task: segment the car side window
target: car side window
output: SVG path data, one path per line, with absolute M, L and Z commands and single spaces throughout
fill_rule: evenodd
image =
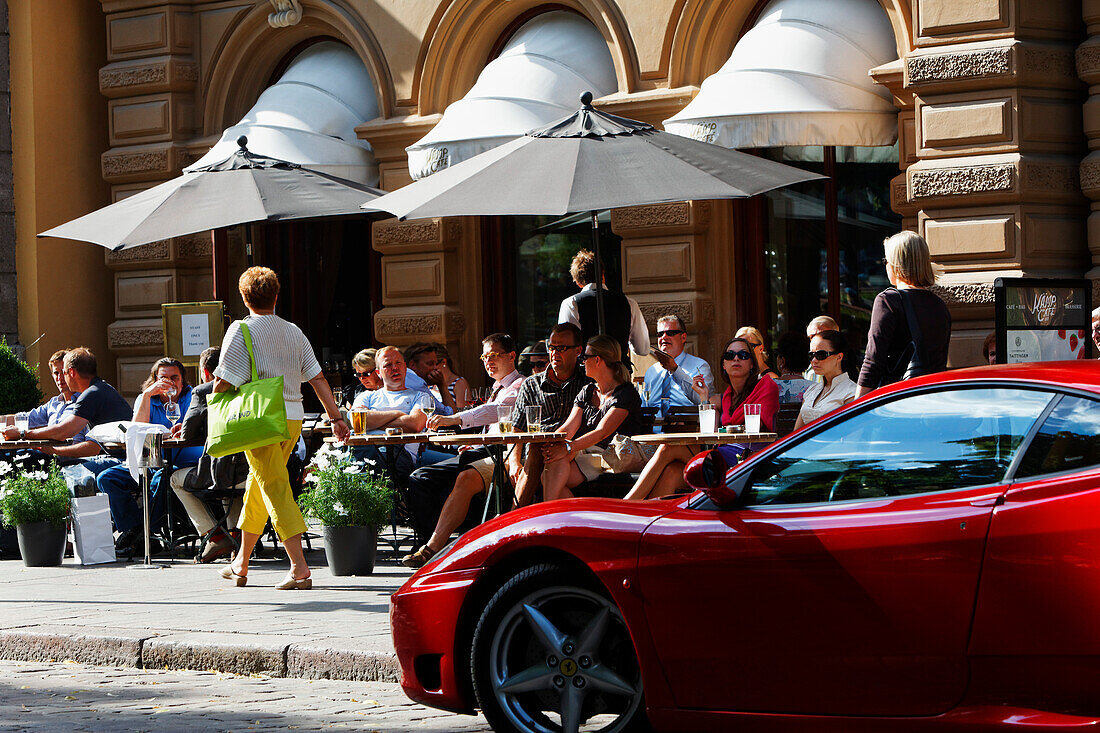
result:
M 744 505 L 800 504 L 900 496 L 1001 482 L 1021 443 L 1054 394 L 1015 388 L 961 388 L 905 396 L 854 415 L 812 435 L 757 467 L 742 496 Z
M 1020 478 L 1087 468 L 1100 464 L 1100 401 L 1067 395 L 1054 407 L 1033 439 L 1024 455 L 1016 472 L 1016 478 Z

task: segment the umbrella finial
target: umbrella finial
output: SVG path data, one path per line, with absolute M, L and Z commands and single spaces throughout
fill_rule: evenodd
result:
M 586 91 L 580 95 L 580 100 L 583 108 L 591 108 L 591 104 L 593 97 L 592 93 L 590 91 Z
M 242 135 L 236 141 L 242 150 L 247 152 L 247 144 L 248 140 L 246 136 Z

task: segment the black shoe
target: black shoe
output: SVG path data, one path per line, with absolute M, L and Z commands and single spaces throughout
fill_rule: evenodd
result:
M 141 538 L 142 530 L 141 526 L 132 528 L 121 533 L 115 542 L 115 548 L 116 552 L 125 553 Z

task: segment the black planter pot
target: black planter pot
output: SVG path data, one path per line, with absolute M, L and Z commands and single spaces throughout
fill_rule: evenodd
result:
M 17 525 L 18 544 L 25 567 L 45 567 L 58 566 L 62 564 L 66 547 L 67 532 L 65 522 L 57 526 L 47 521 Z
M 371 575 L 374 569 L 377 540 L 377 531 L 375 527 L 354 526 L 344 527 L 323 526 L 324 545 L 329 568 L 332 576 L 348 576 Z

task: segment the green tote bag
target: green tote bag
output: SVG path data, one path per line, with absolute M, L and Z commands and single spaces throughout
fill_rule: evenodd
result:
M 244 384 L 235 392 L 215 392 L 208 397 L 208 441 L 205 452 L 212 457 L 220 457 L 284 441 L 290 438 L 287 422 L 286 408 L 283 393 L 284 381 L 282 376 L 265 379 L 259 379 L 248 326 L 241 321 L 240 327 L 248 353 L 251 367 L 251 381 Z

